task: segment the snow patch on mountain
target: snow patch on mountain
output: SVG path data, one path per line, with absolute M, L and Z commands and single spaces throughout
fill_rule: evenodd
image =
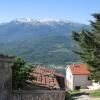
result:
M 24 18 L 20 18 L 13 20 L 14 22 L 27 23 L 36 23 L 47 24 L 58 23 L 62 24 L 60 23 L 75 23 L 73 22 L 68 20 L 56 19 L 45 18 L 43 19 L 39 19 L 33 20 L 35 19 L 30 19 L 26 18 L 28 19 Z

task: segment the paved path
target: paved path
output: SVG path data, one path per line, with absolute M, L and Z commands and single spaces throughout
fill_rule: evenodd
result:
M 81 95 L 77 96 L 79 95 L 73 97 L 74 99 L 75 100 L 100 100 L 100 98 L 93 98 L 88 96 L 88 95 L 83 94 Z

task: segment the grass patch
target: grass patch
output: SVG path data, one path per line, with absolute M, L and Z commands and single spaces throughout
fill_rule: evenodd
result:
M 100 89 L 95 91 L 94 92 L 89 94 L 91 97 L 100 97 Z
M 71 95 L 72 94 L 80 93 L 80 90 L 74 90 L 72 91 L 70 90 L 68 91 Z
M 74 91 L 68 90 L 70 91 L 66 91 L 65 94 L 65 100 L 75 100 L 73 97 L 74 94 L 77 94 L 81 92 L 78 90 L 72 90 Z
M 71 95 L 70 91 L 66 91 L 65 94 L 65 100 L 74 100 Z

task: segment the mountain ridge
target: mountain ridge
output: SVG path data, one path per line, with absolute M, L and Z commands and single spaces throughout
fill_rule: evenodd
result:
M 1 24 L 5 24 L 10 22 L 14 22 L 27 23 L 35 23 L 33 22 L 46 23 L 44 24 L 53 22 L 62 23 L 60 22 L 65 23 L 73 23 L 86 25 L 86 24 L 73 21 L 65 19 L 58 19 L 46 18 L 40 19 L 26 18 L 16 18 L 16 19 L 6 22 L 4 22 L 0 23 Z
M 4 24 L 0 24 L 0 44 L 1 50 L 0 48 L 0 53 L 14 55 L 22 57 L 26 61 L 33 63 L 37 63 L 47 65 L 47 66 L 51 65 L 60 66 L 64 66 L 69 63 L 76 62 L 80 60 L 79 56 L 72 52 L 77 49 L 76 43 L 72 40 L 72 31 L 78 31 L 78 32 L 82 30 L 82 28 L 84 28 L 88 30 L 90 29 L 90 26 L 87 25 L 70 22 L 71 23 L 60 22 L 52 21 L 54 22 L 49 21 L 49 25 L 48 23 L 44 24 L 46 23 L 41 24 L 42 22 L 37 24 L 32 21 L 32 23 L 22 23 L 18 21 L 17 24 L 15 20 L 9 22 Z

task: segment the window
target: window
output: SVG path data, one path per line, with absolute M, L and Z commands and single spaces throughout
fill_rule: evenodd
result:
M 88 80 L 91 80 L 90 76 L 88 76 Z
M 82 86 L 75 86 L 75 90 L 79 90 L 81 87 Z

